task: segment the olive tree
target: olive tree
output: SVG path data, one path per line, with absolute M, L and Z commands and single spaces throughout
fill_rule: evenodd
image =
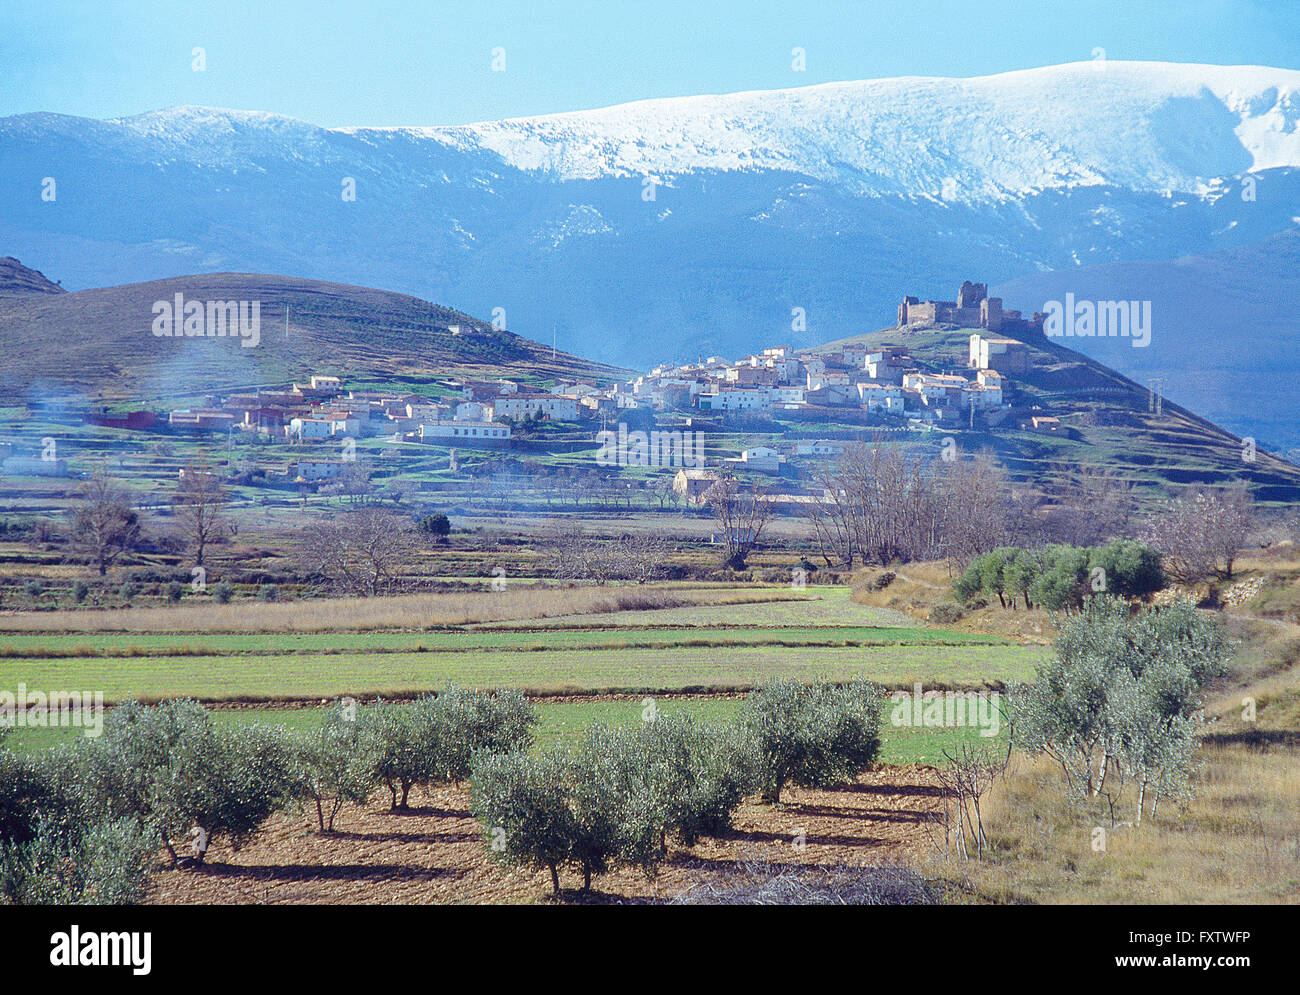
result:
M 429 783 L 437 777 L 439 756 L 438 751 L 437 722 L 433 696 L 427 695 L 411 703 L 402 703 L 382 701 L 364 711 L 362 720 L 366 747 L 372 762 L 372 773 L 375 780 L 384 784 L 390 792 L 392 810 L 409 809 L 409 793 L 412 787 Z
M 652 790 L 660 802 L 661 850 L 670 832 L 683 845 L 694 846 L 702 836 L 719 834 L 730 827 L 732 814 L 752 788 L 753 773 L 748 740 L 738 728 L 698 723 L 688 715 L 679 717 L 659 717 L 643 726 L 640 738 Z
M 1069 786 L 1080 795 L 1095 798 L 1104 794 L 1113 806 L 1129 780 L 1136 785 L 1139 816 L 1149 790 L 1154 814 L 1161 797 L 1186 796 L 1195 766 L 1195 733 L 1207 688 L 1224 673 L 1228 646 L 1218 621 L 1197 611 L 1187 599 L 1132 614 L 1125 602 L 1113 597 L 1096 597 L 1076 616 L 1062 619 L 1053 660 L 1041 668 L 1033 684 L 1014 687 L 1004 705 L 1015 741 L 1030 752 L 1046 754 L 1058 763 Z
M 436 737 L 437 756 L 434 774 L 437 780 L 460 783 L 470 777 L 475 752 L 516 752 L 528 749 L 532 742 L 533 728 L 538 720 L 535 712 L 521 693 L 514 690 L 500 690 L 492 693 L 463 689 L 452 684 L 440 691 L 431 704 L 433 733 Z
M 93 814 L 105 819 L 131 819 L 138 828 L 157 832 L 175 864 L 182 863 L 173 841 L 190 832 L 196 842 L 187 864 L 202 863 L 210 840 L 224 835 L 237 848 L 292 798 L 293 772 L 289 739 L 282 728 L 266 726 L 230 727 L 212 725 L 207 712 L 194 701 L 169 701 L 153 707 L 129 702 L 108 713 L 101 738 L 77 744 L 75 763 L 80 792 Z
M 350 709 L 356 706 L 339 705 L 332 709 L 318 726 L 297 736 L 294 743 L 297 797 L 314 803 L 320 832 L 333 832 L 336 817 L 345 803 L 362 805 L 368 802 L 375 783 L 375 761 L 372 741 L 363 734 L 357 717 Z
M 806 685 L 785 677 L 768 682 L 748 696 L 740 712 L 740 724 L 750 738 L 757 779 L 764 801 L 777 803 L 787 783 L 809 788 L 826 787 L 850 780 L 866 770 L 878 756 L 881 690 L 870 682 L 856 681 L 841 685 L 829 684 Z
M 472 811 L 482 824 L 485 841 L 491 859 L 505 865 L 549 869 L 554 893 L 559 894 L 559 868 L 570 860 L 577 826 L 568 783 L 568 762 L 560 752 L 550 751 L 539 756 L 524 752 L 508 753 L 486 753 L 476 757 L 472 779 Z

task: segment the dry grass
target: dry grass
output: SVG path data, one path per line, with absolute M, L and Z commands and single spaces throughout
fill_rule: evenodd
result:
M 271 603 L 249 602 L 120 609 L 108 611 L 70 611 L 0 614 L 0 632 L 223 632 L 246 633 L 356 631 L 395 629 L 418 630 L 432 627 L 543 618 L 565 615 L 788 600 L 795 596 L 784 590 L 618 588 L 529 586 L 501 591 L 437 593 L 375 598 L 344 598 Z
M 1047 761 L 1018 758 L 1012 771 L 992 789 L 984 811 L 992 850 L 984 859 L 959 864 L 945 857 L 936 861 L 968 901 L 1003 903 L 1102 904 L 1274 904 L 1300 901 L 1300 769 L 1295 751 L 1280 750 L 1264 753 L 1235 746 L 1204 749 L 1205 766 L 1195 779 L 1196 796 L 1185 810 L 1165 804 L 1154 821 L 1147 818 L 1138 827 L 1111 826 L 1104 805 L 1075 800 L 1066 795 L 1059 771 Z M 1119 820 L 1132 820 L 1131 799 L 1125 799 Z M 1104 849 L 1096 849 L 1098 829 L 1105 830 Z
M 952 601 L 953 574 L 946 562 L 932 561 L 885 568 L 865 568 L 854 573 L 852 600 L 863 605 L 900 611 L 915 619 L 928 622 L 930 610 L 937 605 Z M 1038 609 L 1027 611 L 1021 607 L 1015 610 L 1001 607 L 995 600 L 991 606 L 967 611 L 959 621 L 944 624 L 945 628 L 1015 639 L 1037 644 L 1048 644 L 1056 638 L 1057 631 L 1048 612 Z M 887 572 L 894 573 L 894 579 L 883 588 L 873 589 L 871 584 Z

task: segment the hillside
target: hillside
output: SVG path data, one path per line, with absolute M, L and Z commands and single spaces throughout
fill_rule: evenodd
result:
M 24 266 L 17 258 L 3 256 L 0 260 L 0 298 L 9 297 L 19 297 L 34 294 L 60 294 L 65 292 L 64 288 L 46 278 L 42 273 Z
M 996 424 L 946 427 L 937 431 L 955 438 L 966 451 L 991 449 L 1016 477 L 1044 488 L 1081 464 L 1110 470 L 1139 485 L 1153 485 L 1170 493 L 1188 485 L 1224 485 L 1245 479 L 1258 501 L 1300 501 L 1300 468 L 1258 448 L 1251 463 L 1243 458 L 1243 440 L 1210 421 L 1165 397 L 1156 413 L 1148 388 L 1088 357 L 1041 337 L 1027 339 L 1033 366 L 1027 374 L 1007 374 L 1012 390 L 1006 393 L 1014 408 Z M 969 336 L 979 328 L 912 331 L 891 328 L 832 342 L 815 351 L 830 352 L 848 343 L 905 347 L 919 368 L 933 372 L 966 372 Z M 1019 424 L 1032 414 L 1059 417 L 1063 426 L 1055 434 L 1019 428 Z
M 66 293 L 27 293 L 0 298 L 0 346 L 5 354 L 0 403 L 74 391 L 115 399 L 152 399 L 200 394 L 224 388 L 281 383 L 313 373 L 342 374 L 354 382 L 371 377 L 419 380 L 446 375 L 607 376 L 616 371 L 546 347 L 461 313 L 410 296 L 375 289 L 280 276 L 249 274 L 212 274 Z M 243 301 L 260 303 L 260 333 L 256 347 L 244 347 L 239 337 L 170 338 L 153 335 L 155 302 L 173 302 L 178 293 L 187 301 Z

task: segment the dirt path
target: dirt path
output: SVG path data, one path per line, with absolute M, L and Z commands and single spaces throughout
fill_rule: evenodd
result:
M 413 796 L 411 813 L 392 813 L 384 803 L 342 811 L 333 837 L 316 833 L 313 813 L 275 819 L 253 843 L 237 853 L 214 843 L 205 868 L 156 874 L 149 901 L 156 904 L 368 904 L 527 903 L 544 899 L 550 890 L 549 874 L 504 870 L 488 861 L 479 825 L 469 813 L 465 789 L 445 788 Z M 598 878 L 593 885 L 603 900 L 643 902 L 669 898 L 703 877 L 744 860 L 796 865 L 912 863 L 932 851 L 933 818 L 942 796 L 932 767 L 883 767 L 836 791 L 791 790 L 780 808 L 747 803 L 738 811 L 733 832 L 724 839 L 708 839 L 691 849 L 672 847 L 668 861 L 654 882 L 632 869 Z M 572 869 L 561 874 L 562 887 L 578 887 L 577 874 Z

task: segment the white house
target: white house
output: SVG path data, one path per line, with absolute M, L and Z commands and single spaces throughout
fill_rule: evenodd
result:
M 888 413 L 902 413 L 904 406 L 902 390 L 896 386 L 873 383 L 860 383 L 856 385 L 860 402 L 869 412 L 882 411 Z
M 314 460 L 310 461 L 299 461 L 294 469 L 290 471 L 290 475 L 295 478 L 300 478 L 307 482 L 316 482 L 337 479 L 342 473 L 345 465 L 343 461 L 337 460 Z
M 333 428 L 330 420 L 323 418 L 312 418 L 294 417 L 286 428 L 287 437 L 300 441 L 312 439 L 328 439 L 333 433 Z
M 754 389 L 740 388 L 721 388 L 714 394 L 701 393 L 698 398 L 699 407 L 704 410 L 736 411 L 743 410 L 764 410 L 770 405 L 770 391 L 765 388 Z
M 508 417 L 516 420 L 540 416 L 559 421 L 574 421 L 578 419 L 577 401 L 575 397 L 536 393 L 517 393 L 513 395 L 495 398 L 491 405 L 494 418 L 498 419 Z
M 493 406 L 471 401 L 457 403 L 452 420 L 459 422 L 479 422 L 492 420 L 487 413 L 493 410 Z M 441 421 L 446 419 L 438 418 L 435 421 Z
M 417 432 L 421 441 L 429 443 L 439 443 L 449 441 L 464 443 L 483 442 L 498 443 L 508 441 L 511 436 L 510 426 L 494 422 L 480 421 L 449 421 L 444 420 L 428 424 L 422 424 Z
M 769 447 L 761 446 L 743 450 L 738 460 L 728 460 L 742 465 L 747 469 L 768 473 L 779 473 L 781 459 L 778 451 Z
M 843 451 L 846 444 L 842 442 L 823 440 L 817 440 L 812 442 L 795 442 L 794 452 L 795 456 L 813 456 L 820 457 L 839 456 Z
M 404 408 L 407 417 L 419 421 L 429 421 L 441 419 L 449 410 L 448 406 L 435 403 L 407 403 Z

